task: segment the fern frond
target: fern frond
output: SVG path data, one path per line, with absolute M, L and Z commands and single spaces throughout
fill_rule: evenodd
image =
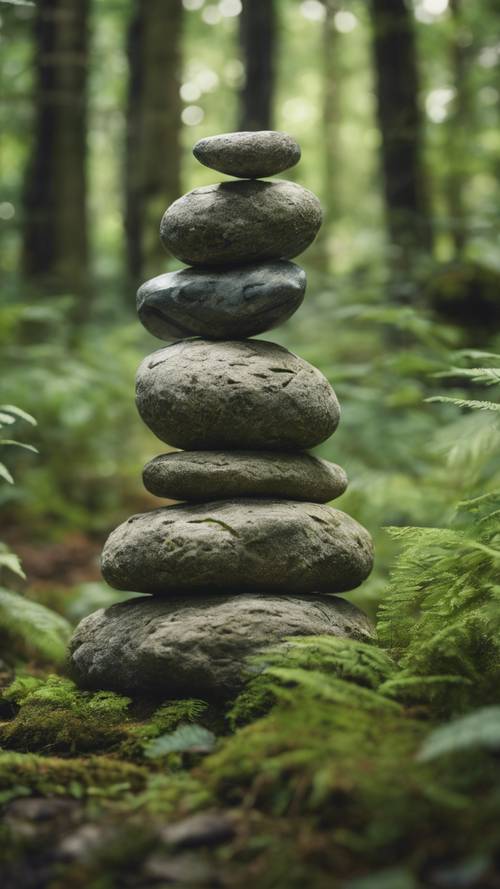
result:
M 476 410 L 481 410 L 497 412 L 500 411 L 500 404 L 494 402 L 462 399 L 446 396 L 433 396 L 424 400 L 429 403 L 445 403 L 453 405 L 460 408 L 466 408 Z

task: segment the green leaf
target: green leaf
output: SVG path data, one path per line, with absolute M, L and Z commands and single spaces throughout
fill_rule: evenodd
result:
M 71 633 L 71 626 L 65 618 L 42 605 L 25 598 L 18 594 L 0 587 L 0 633 L 3 643 L 2 657 L 9 661 L 19 658 L 32 658 L 39 661 L 56 664 L 64 664 L 67 656 L 67 646 Z
M 11 474 L 7 468 L 4 464 L 0 462 L 0 477 L 11 484 L 14 484 L 14 479 Z
M 5 424 L 13 424 L 15 421 L 15 417 L 11 416 L 10 414 L 4 413 L 0 411 L 0 425 Z
M 27 578 L 21 566 L 20 558 L 14 553 L 6 551 L 8 552 L 0 552 L 0 568 L 5 568 L 23 579 Z
M 500 750 L 500 706 L 491 706 L 479 709 L 463 717 L 458 718 L 434 730 L 426 739 L 417 757 L 420 762 L 426 762 L 443 755 L 476 747 L 494 750 Z
M 37 448 L 32 445 L 17 441 L 18 440 L 0 439 L 0 445 L 7 445 L 20 447 L 35 453 L 39 453 L 38 452 Z
M 485 401 L 460 399 L 446 396 L 434 396 L 424 400 L 429 403 L 447 403 L 462 408 L 467 408 L 475 410 L 500 411 L 500 403 Z
M 195 725 L 181 725 L 174 732 L 163 735 L 146 743 L 144 746 L 145 755 L 149 758 L 155 758 L 163 756 L 167 754 L 176 752 L 207 753 L 211 752 L 214 748 L 216 741 L 215 735 L 204 727 Z
M 24 420 L 34 426 L 36 426 L 37 422 L 35 418 L 30 414 L 18 407 L 13 405 L 0 405 L 0 411 L 3 411 L 13 415 L 18 418 Z

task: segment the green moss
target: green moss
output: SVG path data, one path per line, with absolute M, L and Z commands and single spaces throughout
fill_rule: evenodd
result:
M 79 691 L 71 680 L 51 675 L 43 679 L 29 676 L 19 676 L 4 692 L 1 698 L 19 709 L 11 721 L 0 723 L 0 744 L 5 747 L 25 752 L 34 751 L 70 754 L 110 750 L 128 737 L 127 710 L 131 699 L 108 692 L 89 693 Z
M 34 794 L 72 796 L 79 798 L 83 796 L 108 796 L 121 795 L 132 790 L 139 790 L 145 786 L 148 774 L 145 768 L 103 755 L 84 758 L 64 758 L 18 753 L 10 751 L 0 751 L 0 800 L 4 802 L 12 798 Z

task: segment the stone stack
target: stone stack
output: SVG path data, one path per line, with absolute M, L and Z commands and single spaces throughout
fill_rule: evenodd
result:
M 138 315 L 146 328 L 162 340 L 177 340 L 145 358 L 137 373 L 137 406 L 142 419 L 163 442 L 180 450 L 159 455 L 144 467 L 144 484 L 154 495 L 183 502 L 131 517 L 110 535 L 103 550 L 102 575 L 114 588 L 148 594 L 90 615 L 77 627 L 72 644 L 72 665 L 81 686 L 164 695 L 223 698 L 235 693 L 244 682 L 247 656 L 292 635 L 328 634 L 366 638 L 371 630 L 363 613 L 335 594 L 356 588 L 372 570 L 372 545 L 369 533 L 348 515 L 325 504 L 343 493 L 348 483 L 343 468 L 306 453 L 336 431 L 340 406 L 327 378 L 304 360 L 275 343 L 250 338 L 286 320 L 302 303 L 306 282 L 305 272 L 289 260 L 313 242 L 322 221 L 319 200 L 307 189 L 286 180 L 263 181 L 258 177 L 276 174 L 297 163 L 301 149 L 290 136 L 276 132 L 228 133 L 199 141 L 193 151 L 199 162 L 240 179 L 195 189 L 169 206 L 161 222 L 161 238 L 166 248 L 190 267 L 149 280 L 138 291 Z

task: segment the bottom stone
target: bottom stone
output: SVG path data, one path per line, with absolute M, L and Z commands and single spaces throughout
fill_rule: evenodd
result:
M 107 689 L 125 693 L 172 697 L 197 697 L 207 699 L 226 699 L 237 693 L 250 675 L 246 659 L 289 636 L 300 635 L 330 635 L 368 640 L 371 635 L 370 623 L 363 613 L 349 602 L 335 596 L 310 596 L 306 598 L 257 594 L 231 596 L 213 596 L 184 599 L 136 598 L 96 612 L 85 618 L 76 629 L 70 647 L 73 675 L 80 686 L 93 689 Z

